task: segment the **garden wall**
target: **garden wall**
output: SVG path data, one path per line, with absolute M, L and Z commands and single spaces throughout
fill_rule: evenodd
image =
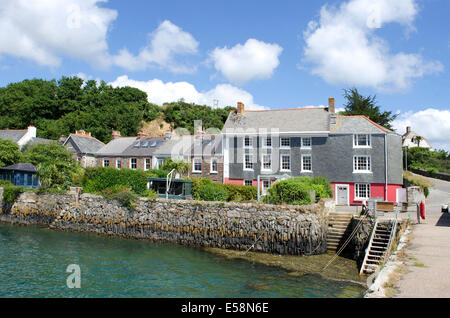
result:
M 20 195 L 10 210 L 0 214 L 0 221 L 15 223 L 45 225 L 55 229 L 74 231 L 80 231 L 163 242 L 175 243 L 190 246 L 212 247 L 273 253 L 297 255 L 325 253 L 328 218 L 329 213 L 335 209 L 334 202 L 330 199 L 322 200 L 316 204 L 300 206 L 284 206 L 249 203 L 234 203 L 172 200 L 139 198 L 131 211 L 124 207 L 117 200 L 107 200 L 100 196 L 88 194 L 38 194 L 31 192 L 26 192 Z

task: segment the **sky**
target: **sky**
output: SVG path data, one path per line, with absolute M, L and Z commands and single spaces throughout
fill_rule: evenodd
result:
M 335 97 L 338 111 L 345 105 L 344 90 L 355 87 L 363 96 L 374 95 L 380 108 L 399 115 L 392 125 L 402 135 L 408 126 L 428 140 L 434 148 L 450 150 L 450 0 L 320 0 L 310 1 L 288 0 L 275 1 L 261 0 L 168 0 L 160 1 L 138 0 L 0 0 L 0 86 L 32 78 L 59 79 L 63 76 L 79 76 L 86 80 L 102 80 L 114 86 L 132 86 L 147 92 L 149 101 L 160 105 L 183 98 L 187 102 L 222 107 L 242 101 L 247 109 L 274 109 L 326 105 L 329 97 Z

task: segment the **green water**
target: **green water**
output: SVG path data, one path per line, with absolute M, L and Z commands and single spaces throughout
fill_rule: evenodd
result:
M 104 237 L 90 234 L 61 232 L 35 227 L 23 227 L 0 224 L 0 297 L 226 297 L 361 297 L 363 290 L 361 286 L 349 283 L 328 281 L 314 275 L 291 277 L 283 270 L 238 260 L 231 260 L 197 249 L 174 245 L 160 244 L 141 241 Z M 78 264 L 81 270 L 81 288 L 68 288 L 66 281 L 70 273 L 66 272 L 68 264 Z

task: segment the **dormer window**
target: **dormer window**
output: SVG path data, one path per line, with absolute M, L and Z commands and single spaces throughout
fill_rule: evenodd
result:
M 355 147 L 371 147 L 371 141 L 370 134 L 355 134 L 353 140 L 354 144 L 352 145 Z

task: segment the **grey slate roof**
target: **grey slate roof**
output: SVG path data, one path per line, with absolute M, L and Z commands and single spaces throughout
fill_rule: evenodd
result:
M 35 166 L 29 163 L 16 163 L 18 164 L 11 165 L 6 167 L 0 168 L 2 170 L 13 170 L 18 171 L 33 172 L 37 172 Z
M 336 116 L 336 128 L 332 133 L 375 133 L 383 134 L 386 132 L 391 132 L 391 131 L 371 121 L 367 117 L 363 116 Z
M 40 143 L 57 142 L 59 141 L 55 140 L 47 139 L 43 138 L 36 137 L 32 138 L 30 141 L 29 140 L 27 144 L 31 144 L 29 145 Z
M 224 125 L 222 132 L 226 133 L 231 132 L 227 129 L 243 129 L 242 133 L 250 128 L 257 130 L 264 129 L 270 130 L 277 129 L 280 133 L 287 132 L 324 132 L 329 130 L 329 119 L 328 121 L 329 112 L 324 108 L 315 107 L 317 108 L 301 108 L 274 110 L 262 111 L 245 111 L 244 115 L 233 112 L 230 113 L 228 118 Z
M 192 147 L 193 139 L 193 135 L 183 135 L 179 136 L 175 135 L 167 139 L 160 143 L 160 144 L 157 148 L 153 153 L 156 156 L 190 156 Z
M 134 156 L 138 157 L 147 156 L 153 155 L 153 154 L 161 143 L 163 143 L 165 139 L 164 137 L 145 137 L 141 138 L 138 138 L 123 151 L 121 155 L 128 156 Z
M 120 138 L 114 139 L 112 140 L 101 148 L 94 154 L 97 156 L 121 156 L 124 151 L 130 146 L 137 141 L 137 137 L 122 137 Z
M 69 139 L 71 139 L 77 148 L 80 153 L 93 154 L 100 150 L 101 148 L 105 146 L 104 143 L 93 137 L 74 135 L 76 134 L 72 134 L 66 139 L 65 144 L 67 143 Z
M 27 132 L 27 130 L 0 130 L 0 138 L 3 139 L 8 139 L 12 140 L 17 143 Z

